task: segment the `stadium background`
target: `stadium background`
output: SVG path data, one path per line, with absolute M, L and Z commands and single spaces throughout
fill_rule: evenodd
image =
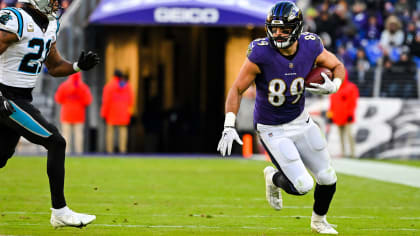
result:
M 263 25 L 267 10 L 275 1 L 179 1 L 159 0 L 155 1 L 133 0 L 121 2 L 116 0 L 72 0 L 62 16 L 58 46 L 64 57 L 76 61 L 79 50 L 86 49 L 98 51 L 103 61 L 95 70 L 83 74 L 85 82 L 91 87 L 95 99 L 89 108 L 85 132 L 86 138 L 85 149 L 89 152 L 103 152 L 105 127 L 99 115 L 103 86 L 117 68 L 129 74 L 129 80 L 136 92 L 136 103 L 129 131 L 129 153 L 215 153 L 224 118 L 224 102 L 225 96 L 245 57 L 247 46 L 252 39 L 265 36 Z M 350 74 L 350 80 L 357 84 L 361 93 L 354 131 L 357 143 L 357 156 L 387 158 L 420 158 L 420 132 L 419 93 L 420 43 L 420 39 L 419 3 L 414 0 L 372 0 L 368 1 L 296 1 L 304 10 L 306 30 L 318 33 L 322 38 L 326 48 L 334 52 L 345 64 Z M 55 89 L 64 79 L 54 79 L 44 73 L 35 92 L 35 103 L 47 116 L 58 124 L 58 107 L 53 100 Z M 328 107 L 328 98 L 312 97 L 308 101 L 310 110 L 327 133 L 332 154 L 338 153 L 338 137 L 335 129 L 327 124 L 323 115 Z M 405 38 L 401 45 L 391 45 L 391 49 L 386 52 L 379 42 L 382 33 L 386 28 L 386 21 L 390 15 L 396 15 Z M 18 152 L 44 152 L 41 148 L 23 142 Z M 368 18 L 375 18 L 376 23 L 370 26 Z M 14 4 L 14 1 L 3 1 L 2 4 Z M 158 142 L 149 142 L 156 136 Z
M 7 235 L 242 235 L 311 235 L 309 224 L 313 201 L 313 192 L 298 197 L 283 194 L 285 208 L 277 213 L 268 206 L 264 193 L 263 169 L 269 163 L 252 159 L 234 158 L 221 158 L 215 149 L 223 127 L 225 94 L 244 59 L 247 46 L 252 38 L 265 36 L 262 24 L 267 10 L 244 17 L 239 25 L 221 25 L 179 22 L 191 19 L 191 11 L 177 10 L 160 19 L 177 21 L 173 24 L 153 22 L 138 23 L 122 23 L 129 14 L 118 10 L 134 11 L 132 19 L 138 20 L 147 14 L 137 10 L 154 11 L 144 6 L 154 3 L 161 7 L 192 8 L 185 3 L 207 4 L 214 2 L 219 13 L 241 9 L 248 6 L 248 12 L 271 6 L 273 2 L 249 0 L 116 0 L 107 8 L 118 15 L 110 18 L 121 22 L 113 24 L 94 23 L 92 18 L 102 3 L 112 1 L 73 0 L 61 19 L 61 28 L 58 46 L 63 55 L 70 60 L 76 60 L 81 49 L 97 50 L 104 61 L 94 71 L 82 74 L 94 94 L 94 104 L 89 107 L 86 134 L 89 138 L 84 146 L 94 155 L 73 156 L 66 159 L 66 195 L 72 209 L 97 215 L 96 222 L 83 229 L 67 228 L 53 229 L 49 222 L 50 194 L 47 182 L 45 150 L 23 141 L 17 153 L 0 172 L 0 234 Z M 420 160 L 356 160 L 348 158 L 332 158 L 339 180 L 338 188 L 328 215 L 328 221 L 339 226 L 340 235 L 418 235 L 420 231 L 419 180 Z M 386 72 L 380 60 L 359 63 L 366 71 L 359 71 L 356 62 L 350 60 L 351 80 L 359 85 L 363 95 L 358 104 L 356 129 L 358 156 L 376 158 L 384 157 L 417 158 L 415 149 L 418 142 L 419 106 L 418 102 L 417 67 L 411 63 L 412 73 L 401 72 L 396 60 Z M 130 155 L 104 155 L 104 122 L 98 117 L 103 85 L 109 80 L 114 68 L 119 68 L 130 74 L 130 82 L 137 89 L 136 110 L 130 130 Z M 53 78 L 44 73 L 34 92 L 35 104 L 48 118 L 59 125 L 59 108 L 52 99 L 57 87 L 65 78 Z M 327 133 L 332 155 L 336 153 L 338 145 L 334 128 L 327 123 L 323 113 L 328 105 L 328 97 L 310 97 L 307 106 L 316 120 Z M 396 9 L 403 1 L 385 1 L 367 0 L 365 5 L 375 12 Z M 321 1 L 298 1 L 305 6 L 307 16 L 322 10 Z M 420 8 L 412 0 L 405 9 L 411 12 L 412 21 L 418 25 L 417 13 Z M 336 1 L 330 1 L 328 12 L 333 18 L 335 11 L 346 6 Z M 349 45 L 344 51 L 332 46 L 331 51 L 349 52 L 347 59 L 354 59 L 354 50 Z M 158 146 L 149 145 L 150 132 L 159 134 Z M 147 107 L 155 108 L 148 123 L 142 117 Z M 369 44 L 368 49 L 374 49 L 371 55 L 381 55 L 377 48 Z M 15 5 L 14 0 L 0 1 L 1 5 Z M 326 29 L 343 29 L 328 22 Z M 205 21 L 214 21 L 215 11 L 211 10 L 212 17 L 201 19 Z M 347 1 L 347 9 L 353 9 L 354 1 Z M 254 26 L 245 23 L 244 18 L 255 22 Z M 394 75 L 396 79 L 385 81 L 387 75 Z M 348 17 L 353 20 L 354 15 L 349 11 Z M 406 94 L 404 87 L 408 87 L 411 92 Z M 391 87 L 394 94 L 387 92 Z

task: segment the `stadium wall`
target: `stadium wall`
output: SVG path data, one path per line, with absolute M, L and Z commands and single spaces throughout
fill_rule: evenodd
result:
M 420 101 L 413 99 L 408 100 L 393 98 L 360 98 L 356 112 L 356 121 L 353 126 L 352 129 L 356 142 L 356 156 L 359 158 L 371 158 L 386 159 L 390 158 L 409 159 L 416 159 L 420 158 Z M 337 127 L 329 123 L 323 114 L 328 110 L 329 104 L 328 96 L 320 99 L 308 99 L 308 108 L 314 119 L 325 132 L 329 143 L 329 150 L 332 156 L 339 156 L 341 151 L 340 148 L 340 141 Z

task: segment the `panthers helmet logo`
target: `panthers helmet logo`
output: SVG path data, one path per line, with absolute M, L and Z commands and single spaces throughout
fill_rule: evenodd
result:
M 0 23 L 4 25 L 6 25 L 8 21 L 12 19 L 12 17 L 10 13 L 11 12 L 7 12 L 3 14 L 0 16 Z

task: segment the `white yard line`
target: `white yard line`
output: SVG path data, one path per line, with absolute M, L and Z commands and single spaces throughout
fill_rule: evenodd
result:
M 214 214 L 209 215 L 216 218 L 220 217 L 221 218 L 271 218 L 274 216 L 272 215 L 236 215 Z M 199 214 L 184 215 L 180 214 L 139 214 L 138 217 L 167 217 L 172 218 L 177 217 L 175 218 L 184 217 L 203 217 L 203 215 Z M 364 215 L 360 215 L 358 216 L 329 216 L 329 218 L 344 219 L 364 219 L 369 220 L 367 219 L 375 220 L 380 219 L 383 217 Z M 49 212 L 2 212 L 2 214 L 7 215 L 49 215 Z M 302 215 L 276 215 L 275 218 L 309 218 L 312 216 Z M 398 217 L 395 219 L 404 220 L 416 220 L 420 219 L 420 217 Z M 101 216 L 124 216 L 124 214 L 116 214 L 100 213 L 95 214 Z M 152 227 L 154 226 L 149 226 Z
M 408 186 L 420 188 L 420 168 L 402 165 L 385 163 L 374 161 L 349 159 L 345 158 L 339 159 L 333 159 L 332 164 L 336 171 L 340 173 L 383 181 L 388 182 L 406 185 Z
M 123 228 L 177 228 L 184 229 L 182 228 L 197 229 L 218 229 L 222 230 L 227 229 L 244 229 L 265 230 L 281 230 L 285 228 L 279 227 L 266 227 L 244 226 L 237 226 L 239 227 L 231 226 L 217 226 L 195 225 L 138 225 L 108 224 L 95 224 L 87 227 L 100 227 Z M 407 228 L 362 228 L 359 230 L 366 231 L 375 231 L 396 232 L 415 232 L 420 231 L 419 229 Z M 20 223 L 15 222 L 11 223 L 0 223 L 0 226 L 11 226 L 9 225 L 16 226 L 42 226 L 48 224 L 42 224 Z M 301 227 L 299 229 L 307 229 Z
M 217 226 L 195 225 L 145 225 L 113 224 L 96 224 L 96 223 L 91 226 L 87 226 L 89 227 L 98 226 L 106 227 L 119 228 L 181 228 L 202 229 L 246 229 L 267 230 L 281 230 L 285 228 L 280 227 L 267 227 L 245 226 Z M 15 226 L 36 226 L 49 225 L 47 224 L 40 224 L 24 223 L 20 223 L 14 222 L 12 223 L 0 223 L 0 227 L 1 225 L 8 226 L 10 225 Z
M 248 229 L 269 230 L 279 230 L 284 229 L 281 227 L 265 227 L 245 226 L 237 226 L 239 227 L 231 226 L 223 226 L 225 227 L 215 226 L 195 225 L 124 225 L 118 224 L 120 225 L 104 224 L 95 224 L 96 226 L 113 227 L 130 227 L 151 228 L 191 228 L 198 229 L 202 228 L 209 229 L 218 229 L 235 228 Z

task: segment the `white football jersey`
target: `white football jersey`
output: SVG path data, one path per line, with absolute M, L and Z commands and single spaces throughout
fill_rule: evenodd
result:
M 36 82 L 42 70 L 43 63 L 46 59 L 49 53 L 52 44 L 56 41 L 59 28 L 59 24 L 58 20 L 54 20 L 50 21 L 46 32 L 43 32 L 28 13 L 22 9 L 18 8 L 5 8 L 0 10 L 0 30 L 7 31 L 16 34 L 19 39 L 19 41 L 9 46 L 5 52 L 0 57 L 0 83 L 14 87 L 27 88 L 31 88 L 35 87 Z

